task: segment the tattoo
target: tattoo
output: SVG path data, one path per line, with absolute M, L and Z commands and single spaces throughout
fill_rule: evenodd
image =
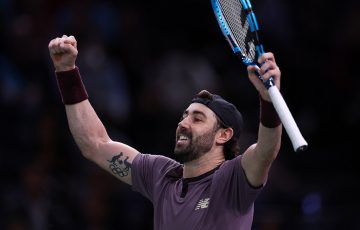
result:
M 121 177 L 124 177 L 128 175 L 131 167 L 131 163 L 128 162 L 128 156 L 124 156 L 122 151 L 121 153 L 117 155 L 111 158 L 113 159 L 107 161 L 110 162 L 109 167 L 115 175 L 117 175 Z

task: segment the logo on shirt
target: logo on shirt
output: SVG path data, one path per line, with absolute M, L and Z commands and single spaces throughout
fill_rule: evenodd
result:
M 205 199 L 200 199 L 196 206 L 195 210 L 203 209 L 208 208 L 210 202 L 210 198 L 203 198 Z

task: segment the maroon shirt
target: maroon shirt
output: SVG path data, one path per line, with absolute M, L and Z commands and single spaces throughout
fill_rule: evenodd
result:
M 245 230 L 250 230 L 253 218 L 254 201 L 261 190 L 261 188 L 256 189 L 250 186 L 240 163 L 241 156 L 225 162 L 217 168 L 198 177 L 183 179 L 182 176 L 183 169 L 182 165 L 175 161 L 166 157 L 157 155 L 139 154 L 134 160 L 131 167 L 132 175 L 132 182 L 133 190 L 139 192 L 149 199 L 153 203 L 154 209 L 154 230 L 198 230 L 202 229 L 232 230 L 238 229 Z

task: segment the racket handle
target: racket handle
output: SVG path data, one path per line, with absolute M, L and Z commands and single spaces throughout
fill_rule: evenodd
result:
M 261 81 L 263 81 L 264 85 L 267 89 L 271 100 L 276 111 L 290 139 L 293 146 L 295 152 L 301 152 L 306 150 L 308 146 L 307 142 L 306 142 L 301 133 L 291 113 L 284 99 L 278 89 L 274 83 L 272 77 L 265 82 L 259 72 L 259 68 L 256 64 L 255 66 L 258 71 L 254 71 Z
M 274 107 L 277 112 L 282 123 L 292 143 L 295 152 L 299 152 L 304 151 L 306 150 L 308 145 L 301 133 L 286 103 L 278 89 L 274 84 L 273 86 L 269 87 L 268 90 L 269 95 L 272 101 Z

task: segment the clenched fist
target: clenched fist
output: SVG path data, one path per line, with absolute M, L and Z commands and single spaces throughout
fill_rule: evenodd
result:
M 77 42 L 74 36 L 69 36 L 63 35 L 60 39 L 60 37 L 51 40 L 48 46 L 51 58 L 55 67 L 55 69 L 57 72 L 70 70 L 75 68 L 75 63 L 77 56 L 78 52 L 77 47 Z

